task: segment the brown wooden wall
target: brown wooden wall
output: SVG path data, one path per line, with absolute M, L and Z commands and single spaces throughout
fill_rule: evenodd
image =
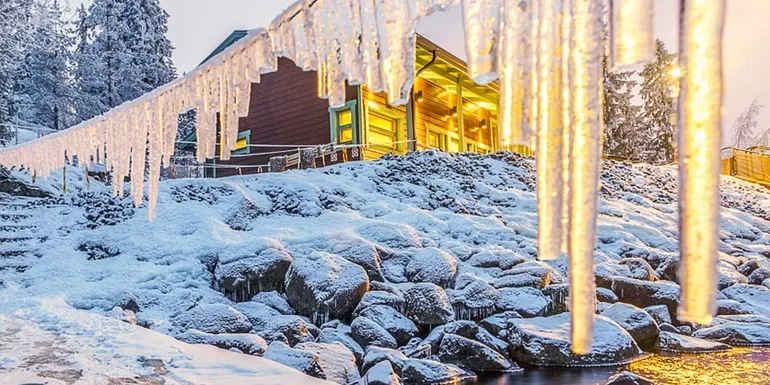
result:
M 252 85 L 249 116 L 240 120 L 240 132 L 251 131 L 251 144 L 277 144 L 316 145 L 330 143 L 330 122 L 328 101 L 317 96 L 317 72 L 304 72 L 288 59 L 280 58 L 277 72 L 262 76 L 261 83 Z M 267 164 L 270 157 L 278 155 L 254 155 L 246 157 L 235 157 L 226 163 L 217 160 L 217 164 L 242 165 Z M 238 170 L 220 169 L 216 171 L 217 177 L 238 175 Z M 279 148 L 252 148 L 250 153 L 260 153 L 283 150 Z M 251 174 L 256 172 L 256 168 L 243 168 L 242 174 Z

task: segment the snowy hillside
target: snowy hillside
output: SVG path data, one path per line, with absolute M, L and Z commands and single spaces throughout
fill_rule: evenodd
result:
M 128 199 L 111 198 L 111 189 L 92 179 L 87 190 L 81 170 L 68 169 L 68 194 L 39 199 L 4 196 L 0 205 L 0 330 L 20 328 L 100 357 L 98 366 L 82 358 L 66 364 L 91 384 L 112 377 L 159 375 L 169 383 L 271 383 L 197 376 L 208 367 L 246 377 L 262 370 L 279 377 L 300 375 L 292 369 L 264 364 L 266 358 L 330 381 L 352 383 L 365 376 L 389 383 L 398 375 L 405 384 L 430 383 L 472 377 L 472 371 L 518 371 L 517 363 L 572 366 L 610 364 L 632 360 L 644 350 L 669 348 L 674 337 L 662 338 L 662 331 L 694 339 L 690 334 L 730 345 L 770 343 L 770 195 L 763 189 L 730 179 L 724 181 L 720 279 L 720 315 L 712 328 L 702 328 L 676 321 L 678 255 L 675 169 L 604 163 L 596 258 L 599 308 L 595 352 L 578 358 L 569 353 L 566 321 L 567 261 L 536 262 L 536 206 L 532 160 L 509 154 L 482 156 L 426 152 L 365 163 L 350 163 L 324 169 L 215 180 L 178 180 L 162 182 L 155 223 L 148 222 L 146 206 L 135 210 Z M 63 369 L 61 362 L 29 365 L 20 352 L 0 359 L 0 377 Z M 219 357 L 114 319 L 130 322 L 192 343 L 206 343 L 264 358 L 239 362 L 232 353 L 222 351 L 223 366 L 208 357 Z M 124 366 L 129 357 L 162 360 L 165 369 L 158 371 L 143 365 Z M 47 191 L 56 192 L 61 174 L 39 184 Z M 127 367 L 126 372 L 112 374 L 100 369 L 106 364 Z M 559 353 L 543 357 L 534 346 L 550 346 Z M 0 333 L 0 344 L 24 339 Z M 543 328 L 566 332 L 541 333 Z

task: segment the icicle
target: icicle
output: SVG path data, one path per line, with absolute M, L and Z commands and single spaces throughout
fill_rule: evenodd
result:
M 570 305 L 572 324 L 572 350 L 577 354 L 586 354 L 590 352 L 593 338 L 593 326 L 595 311 L 595 280 L 594 251 L 596 240 L 596 219 L 597 215 L 599 172 L 603 120 L 601 116 L 602 110 L 602 67 L 601 63 L 602 43 L 602 0 L 573 0 L 572 9 L 574 30 L 571 79 L 573 92 L 571 105 L 574 112 L 574 131 L 571 167 L 571 201 L 570 256 Z
M 469 76 L 478 84 L 485 85 L 497 79 L 498 75 L 497 45 L 499 37 L 500 25 L 501 0 L 463 0 L 462 3 L 468 61 Z M 513 6 L 510 11 L 515 12 Z
M 143 199 L 144 173 L 145 169 L 145 159 L 147 148 L 147 137 L 148 129 L 146 123 L 143 119 L 145 115 L 137 108 L 132 108 L 128 116 L 128 126 L 131 131 L 129 136 L 124 139 L 131 142 L 131 193 L 135 207 L 139 207 Z
M 563 185 L 563 135 L 560 100 L 561 96 L 561 51 L 558 42 L 562 32 L 559 20 L 560 5 L 558 1 L 542 2 L 539 7 L 539 35 L 537 52 L 538 64 L 537 68 L 539 81 L 537 92 L 538 109 L 537 118 L 537 180 L 538 202 L 538 256 L 540 260 L 554 260 L 561 256 Z
M 414 65 L 416 58 L 414 15 L 413 2 L 409 0 L 375 0 L 379 41 L 380 64 L 385 84 L 385 89 L 388 95 L 388 103 L 393 106 L 405 105 L 408 101 L 416 70 Z
M 679 203 L 681 263 L 680 278 L 682 285 L 681 303 L 678 314 L 680 320 L 709 325 L 716 311 L 717 261 L 720 197 L 719 187 L 721 130 L 722 126 L 721 115 L 723 89 L 722 78 L 722 37 L 724 24 L 725 0 L 683 0 L 683 13 L 680 18 L 680 61 L 682 68 L 681 90 L 678 117 L 679 171 Z
M 376 0 L 360 0 L 360 7 L 362 30 L 360 48 L 362 52 L 362 57 L 365 73 L 365 79 L 368 88 L 374 92 L 379 92 L 384 91 L 384 83 L 378 60 L 379 54 L 379 45 L 377 23 L 378 15 L 377 13 Z
M 529 85 L 525 82 L 524 69 L 525 63 L 528 58 L 529 32 L 531 20 L 529 16 L 531 5 L 529 0 L 505 0 L 503 4 L 504 9 L 501 21 L 499 51 L 497 55 L 499 63 L 500 77 L 499 138 L 501 147 L 524 144 L 529 144 L 530 138 L 525 138 L 522 128 L 523 108 L 525 88 Z
M 621 70 L 627 67 L 649 63 L 654 59 L 654 8 L 655 0 L 612 0 L 610 4 L 612 21 L 611 26 L 611 65 L 613 70 Z
M 562 232 L 561 253 L 569 256 L 570 233 L 572 209 L 571 183 L 572 179 L 570 166 L 572 157 L 573 137 L 573 122 L 572 101 L 571 62 L 573 42 L 572 43 L 573 25 L 572 11 L 569 0 L 562 0 L 561 47 L 561 108 L 563 139 L 563 161 L 562 165 L 563 177 L 562 224 Z

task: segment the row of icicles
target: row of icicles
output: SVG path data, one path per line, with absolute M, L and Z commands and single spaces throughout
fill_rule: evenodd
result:
M 166 86 L 68 130 L 0 152 L 0 164 L 9 167 L 22 167 L 43 177 L 65 166 L 65 158 L 78 157 L 81 165 L 104 161 L 118 181 L 132 174 L 131 192 L 137 205 L 142 204 L 145 156 L 149 152 L 149 217 L 153 220 L 157 198 L 161 163 L 167 164 L 175 149 L 178 114 L 197 109 L 197 160 L 218 156 L 226 161 L 236 145 L 239 119 L 249 113 L 251 83 L 259 83 L 261 75 L 277 70 L 277 57 L 289 58 L 305 71 L 317 71 L 319 97 L 328 98 L 332 108 L 345 104 L 345 84 L 365 84 L 375 92 L 385 91 L 392 106 L 406 104 L 415 78 L 415 29 L 421 18 L 460 3 L 463 9 L 470 77 L 481 85 L 498 79 L 500 86 L 499 128 L 502 146 L 525 144 L 536 148 L 537 163 L 540 259 L 547 260 L 569 254 L 573 351 L 588 354 L 592 344 L 595 301 L 594 253 L 602 121 L 603 0 L 307 0 L 297 2 L 274 21 L 269 30 L 256 30 L 205 65 Z M 715 310 L 716 267 L 719 196 L 719 147 L 721 138 L 722 42 L 725 0 L 681 0 L 680 65 L 682 72 L 679 111 L 680 216 L 682 302 L 678 319 L 708 325 Z M 641 64 L 653 60 L 653 0 L 611 0 L 611 57 L 614 68 Z M 122 194 L 121 183 L 115 183 L 114 194 Z

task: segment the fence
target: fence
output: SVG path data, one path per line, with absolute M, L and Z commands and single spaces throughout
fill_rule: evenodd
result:
M 730 147 L 723 149 L 721 155 L 722 162 L 721 167 L 722 174 L 736 177 L 751 182 L 760 184 L 766 187 L 770 187 L 770 147 L 759 146 L 746 149 L 741 149 Z

